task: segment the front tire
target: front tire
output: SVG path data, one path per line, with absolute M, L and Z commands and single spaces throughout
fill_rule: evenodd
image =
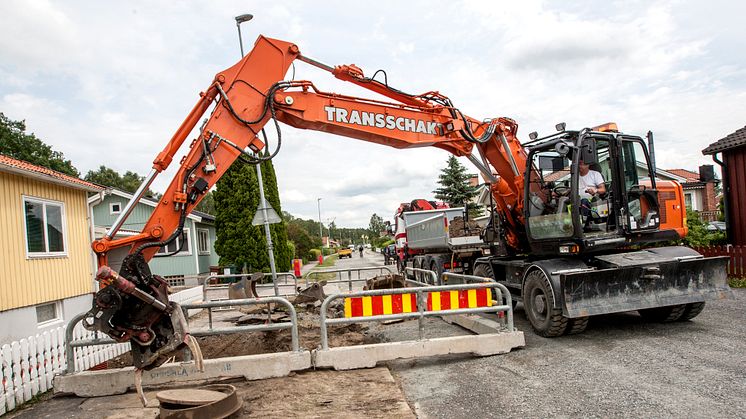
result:
M 562 310 L 554 307 L 554 295 L 552 291 L 550 282 L 542 270 L 538 269 L 534 269 L 527 276 L 524 284 L 523 299 L 525 311 L 530 322 L 533 328 L 538 335 L 545 337 L 556 337 L 564 334 L 568 325 L 568 319 L 562 315 Z

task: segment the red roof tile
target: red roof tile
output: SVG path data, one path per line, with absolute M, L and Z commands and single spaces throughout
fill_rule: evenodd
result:
M 687 182 L 700 182 L 700 177 L 699 173 L 684 169 L 664 169 L 665 171 L 681 177 L 685 178 Z
M 95 191 L 106 189 L 104 187 L 55 171 L 51 169 L 39 166 L 20 160 L 16 159 L 0 154 L 0 170 L 5 171 L 9 171 L 17 173 L 26 173 L 38 178 L 47 178 L 48 181 L 55 183 L 63 183 L 73 187 Z

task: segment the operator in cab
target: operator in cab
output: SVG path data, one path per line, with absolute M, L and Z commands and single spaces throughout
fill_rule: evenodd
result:
M 584 228 L 587 228 L 591 220 L 592 210 L 591 202 L 601 194 L 605 194 L 606 190 L 604 178 L 600 172 L 590 169 L 590 166 L 581 159 L 579 163 L 578 191 L 580 198 L 580 210 L 581 216 L 585 218 Z

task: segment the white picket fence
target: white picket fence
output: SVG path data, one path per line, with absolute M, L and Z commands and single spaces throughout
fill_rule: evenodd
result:
M 34 397 L 51 389 L 54 375 L 64 373 L 67 368 L 65 342 L 65 325 L 56 329 L 0 346 L 0 375 L 2 382 L 0 389 L 0 415 L 13 410 Z M 113 344 L 74 348 L 75 372 L 84 371 L 129 351 L 130 343 Z M 171 300 L 182 304 L 202 299 L 202 287 L 196 287 L 170 295 Z M 73 332 L 73 341 L 94 338 L 95 333 L 84 329 L 81 324 L 77 324 Z M 106 337 L 100 333 L 97 337 Z M 190 316 L 194 314 L 190 311 Z

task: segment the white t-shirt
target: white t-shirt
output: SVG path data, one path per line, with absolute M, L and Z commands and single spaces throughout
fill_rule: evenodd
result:
M 604 182 L 603 176 L 598 172 L 593 170 L 589 170 L 585 176 L 579 174 L 579 183 L 578 190 L 580 198 L 586 198 L 590 199 L 592 195 L 586 192 L 585 193 L 586 189 L 592 187 L 597 189 L 599 185 L 603 184 Z

